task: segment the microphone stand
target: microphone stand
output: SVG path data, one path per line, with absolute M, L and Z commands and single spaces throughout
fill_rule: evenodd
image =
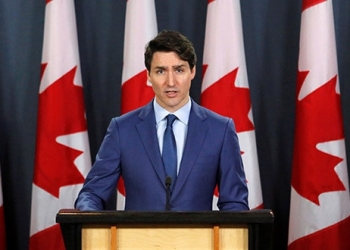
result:
M 166 192 L 166 205 L 165 210 L 169 211 L 171 210 L 170 201 L 170 187 L 172 183 L 172 181 L 171 177 L 167 176 L 165 180 Z

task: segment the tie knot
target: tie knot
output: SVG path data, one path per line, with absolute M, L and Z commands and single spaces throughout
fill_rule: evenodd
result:
M 173 123 L 177 118 L 175 115 L 171 114 L 170 113 L 167 117 L 167 126 L 172 126 Z

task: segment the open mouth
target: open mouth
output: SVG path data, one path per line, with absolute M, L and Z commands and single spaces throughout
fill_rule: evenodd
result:
M 173 90 L 170 90 L 165 92 L 167 96 L 173 96 L 177 94 L 177 91 Z

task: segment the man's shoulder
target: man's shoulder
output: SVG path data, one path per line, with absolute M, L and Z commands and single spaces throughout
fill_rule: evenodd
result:
M 146 117 L 151 111 L 152 113 L 152 107 L 151 103 L 148 103 L 148 104 L 128 112 L 119 116 L 113 118 L 114 121 L 118 123 L 129 123 L 138 122 Z
M 198 115 L 206 119 L 222 122 L 226 122 L 225 123 L 231 118 L 222 115 L 216 112 L 198 104 L 195 102 L 193 102 L 193 111 Z

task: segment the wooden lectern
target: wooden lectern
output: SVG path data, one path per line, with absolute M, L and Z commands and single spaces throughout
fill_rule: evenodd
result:
M 170 249 L 191 250 L 204 250 L 208 249 L 217 250 L 243 250 L 272 249 L 272 235 L 274 217 L 271 210 L 256 210 L 237 212 L 221 211 L 199 212 L 147 212 L 113 211 L 83 212 L 75 210 L 62 209 L 57 213 L 56 220 L 60 225 L 65 244 L 67 250 L 78 250 L 82 249 L 87 250 L 95 249 L 100 250 L 106 249 L 119 250 L 152 250 L 159 249 L 166 250 Z

